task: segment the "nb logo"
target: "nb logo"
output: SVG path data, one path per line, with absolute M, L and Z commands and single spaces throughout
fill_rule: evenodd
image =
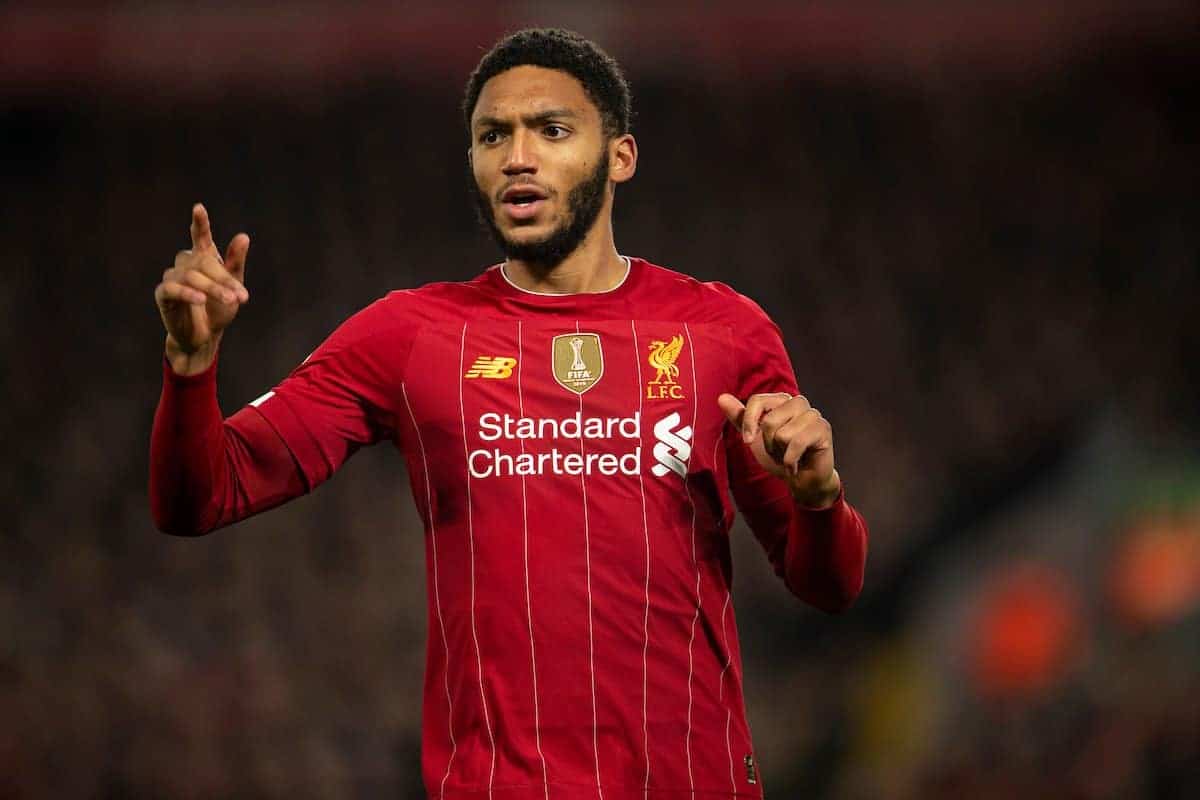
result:
M 516 358 L 497 356 L 479 356 L 463 376 L 468 379 L 480 378 L 491 379 L 504 379 L 510 377 L 517 362 Z
M 654 435 L 658 441 L 653 448 L 654 457 L 657 462 L 652 468 L 653 475 L 662 477 L 673 471 L 680 476 L 686 478 L 687 464 L 691 451 L 690 441 L 693 432 L 691 426 L 685 426 L 676 430 L 675 428 L 681 421 L 679 414 L 674 412 L 653 425 Z

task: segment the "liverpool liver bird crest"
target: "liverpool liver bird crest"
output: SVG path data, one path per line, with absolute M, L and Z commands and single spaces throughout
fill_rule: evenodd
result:
M 668 342 L 660 340 L 654 340 L 649 343 L 650 354 L 648 358 L 649 364 L 657 370 L 656 377 L 649 383 L 656 384 L 675 384 L 674 378 L 678 376 L 679 370 L 675 363 L 682 349 L 684 341 L 683 336 L 677 334 Z

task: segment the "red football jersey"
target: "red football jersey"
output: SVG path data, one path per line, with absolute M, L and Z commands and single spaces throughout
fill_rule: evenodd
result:
M 720 283 L 705 283 L 635 258 L 617 288 L 595 294 L 549 295 L 521 290 L 495 266 L 473 280 L 392 292 L 346 321 L 283 382 L 224 423 L 242 453 L 267 424 L 287 446 L 309 490 L 328 478 L 358 447 L 389 438 L 403 454 L 426 532 L 429 632 L 424 699 L 423 774 L 431 798 L 601 798 L 631 800 L 693 792 L 712 797 L 761 797 L 743 703 L 741 662 L 731 597 L 729 530 L 734 517 L 733 494 L 782 578 L 797 596 L 831 611 L 848 606 L 861 587 L 867 527 L 844 499 L 822 512 L 797 509 L 783 482 L 763 471 L 717 405 L 717 395 L 799 391 L 777 328 L 757 305 Z M 278 487 L 256 500 L 252 464 L 245 463 L 240 502 L 224 501 L 212 519 L 221 525 L 284 500 Z

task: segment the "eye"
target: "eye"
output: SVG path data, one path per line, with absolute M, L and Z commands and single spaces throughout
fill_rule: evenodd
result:
M 549 124 L 543 129 L 543 133 L 549 138 L 554 139 L 558 139 L 565 138 L 569 133 L 568 129 L 560 125 L 554 124 Z
M 489 145 L 498 143 L 501 135 L 499 131 L 494 129 L 483 131 L 479 138 L 480 143 Z

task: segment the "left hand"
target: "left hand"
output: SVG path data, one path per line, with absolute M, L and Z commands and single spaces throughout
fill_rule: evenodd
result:
M 772 474 L 788 482 L 792 495 L 800 505 L 816 509 L 829 507 L 837 500 L 841 489 L 840 477 L 835 469 L 831 426 L 803 395 L 792 396 L 786 393 L 754 394 L 744 404 L 731 394 L 725 393 L 718 396 L 718 404 L 729 421 L 739 430 L 761 466 Z

